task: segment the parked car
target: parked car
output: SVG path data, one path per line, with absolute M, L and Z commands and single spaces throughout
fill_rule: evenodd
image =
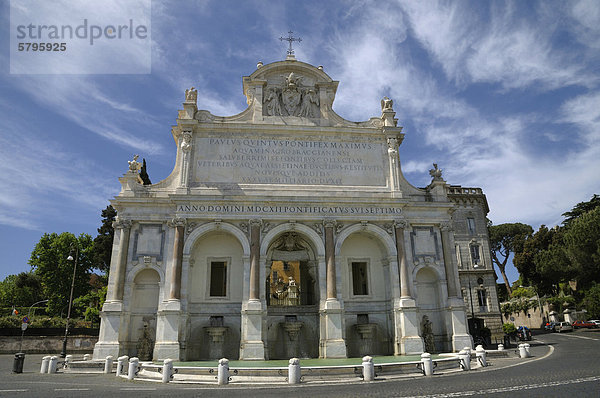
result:
M 544 327 L 544 329 L 550 331 L 554 331 L 554 328 L 557 324 L 557 322 L 553 322 L 547 322 Z
M 566 332 L 571 332 L 574 330 L 573 329 L 572 325 L 568 322 L 560 322 L 556 324 L 554 328 L 554 332 L 559 332 L 557 333 Z
M 589 322 L 595 323 L 599 328 L 600 326 L 600 320 L 590 320 Z
M 531 332 L 529 328 L 525 326 L 520 326 L 517 330 L 517 337 L 522 341 L 526 341 L 524 340 L 530 341 L 532 340 L 532 336 Z
M 595 323 L 590 321 L 586 321 L 578 320 L 574 322 L 573 323 L 572 325 L 574 329 L 581 328 L 596 328 L 599 326 Z

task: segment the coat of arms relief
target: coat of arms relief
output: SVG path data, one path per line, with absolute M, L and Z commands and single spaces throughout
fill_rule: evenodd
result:
M 263 111 L 265 115 L 272 116 L 295 116 L 311 118 L 315 118 L 320 117 L 319 104 L 319 97 L 314 87 L 300 87 L 302 77 L 291 72 L 288 76 L 284 76 L 284 83 L 282 87 L 272 85 L 267 87 L 264 97 L 264 102 Z

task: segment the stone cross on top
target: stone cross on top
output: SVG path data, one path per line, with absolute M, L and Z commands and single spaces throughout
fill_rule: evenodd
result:
M 294 51 L 292 47 L 292 43 L 296 40 L 299 44 L 302 40 L 300 37 L 296 38 L 292 37 L 293 31 L 288 31 L 288 37 L 280 37 L 279 40 L 282 41 L 288 41 L 289 43 L 289 48 L 287 51 L 287 56 L 290 57 L 294 57 Z

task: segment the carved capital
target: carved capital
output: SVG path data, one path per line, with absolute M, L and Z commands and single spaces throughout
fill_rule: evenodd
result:
M 168 226 L 175 228 L 178 227 L 185 227 L 186 223 L 186 219 L 184 218 L 178 217 L 174 217 L 173 219 L 168 222 Z
M 398 150 L 399 145 L 398 138 L 394 137 L 388 137 L 387 140 L 388 148 L 388 152 L 397 152 Z
M 441 223 L 440 224 L 440 230 L 443 232 L 450 232 L 454 230 L 453 226 L 451 222 L 446 221 Z
M 127 229 L 131 228 L 132 224 L 132 221 L 127 219 L 123 219 L 117 216 L 115 220 L 112 224 L 113 228 L 116 229 Z
M 409 228 L 410 225 L 408 221 L 404 219 L 397 219 L 395 220 L 394 221 L 394 227 L 397 228 L 404 229 Z
M 249 220 L 249 225 L 250 227 L 257 226 L 257 225 L 262 227 L 263 223 L 262 219 L 254 218 Z
M 332 219 L 327 219 L 323 220 L 323 226 L 326 228 L 335 228 L 337 224 L 336 220 Z

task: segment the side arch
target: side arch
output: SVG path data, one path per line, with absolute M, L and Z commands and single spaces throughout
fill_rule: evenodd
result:
M 194 229 L 185 241 L 183 252 L 183 256 L 189 256 L 192 249 L 197 240 L 207 233 L 215 231 L 225 231 L 235 236 L 242 246 L 244 252 L 244 256 L 250 256 L 250 243 L 248 237 L 237 227 L 228 223 L 209 222 Z
M 382 242 L 387 252 L 387 257 L 392 257 L 397 255 L 397 252 L 394 240 L 385 230 L 375 225 L 368 223 L 366 225 L 360 224 L 355 224 L 343 229 L 337 237 L 335 245 L 335 254 L 337 257 L 340 253 L 342 245 L 347 238 L 354 233 L 366 233 L 374 236 Z

